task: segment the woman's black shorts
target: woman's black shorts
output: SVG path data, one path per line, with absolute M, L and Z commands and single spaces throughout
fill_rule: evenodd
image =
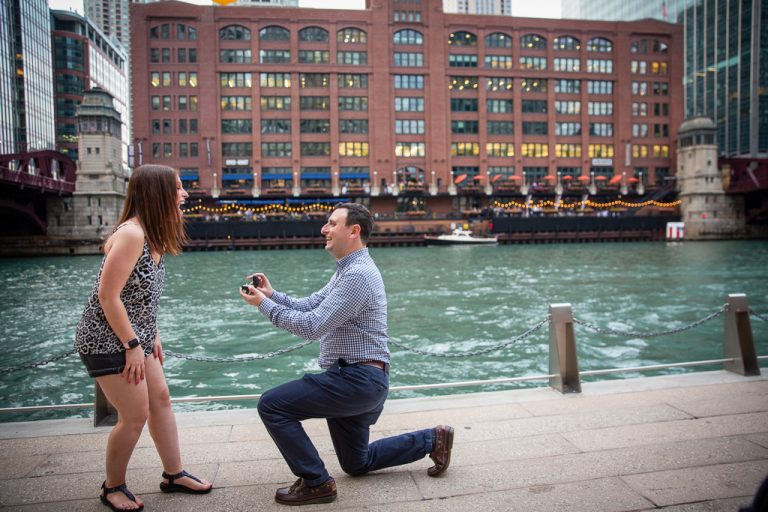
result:
M 121 352 L 106 354 L 79 354 L 82 361 L 87 369 L 89 376 L 94 378 L 114 374 L 119 374 L 125 369 L 125 352 Z

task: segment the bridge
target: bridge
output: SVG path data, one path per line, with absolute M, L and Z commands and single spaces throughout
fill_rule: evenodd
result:
M 53 150 L 0 155 L 0 236 L 42 235 L 46 233 L 47 223 L 46 204 L 48 197 L 70 196 L 75 192 L 76 164 L 68 156 Z
M 727 194 L 744 196 L 745 208 L 745 219 L 747 223 L 762 222 L 768 222 L 768 159 L 726 158 L 720 160 L 721 169 L 724 164 L 730 166 L 730 173 L 725 185 Z

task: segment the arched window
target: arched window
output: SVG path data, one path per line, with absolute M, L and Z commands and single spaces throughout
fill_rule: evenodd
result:
M 612 42 L 607 39 L 599 37 L 591 38 L 587 43 L 587 52 L 612 52 Z
M 286 29 L 282 27 L 278 26 L 269 26 L 262 28 L 259 32 L 259 39 L 266 41 L 288 41 L 290 38 L 290 32 Z
M 301 29 L 298 34 L 300 41 L 311 42 L 328 42 L 329 37 L 328 31 L 320 27 L 312 26 Z
M 410 29 L 404 29 L 394 33 L 393 40 L 394 44 L 423 45 L 423 36 L 420 32 Z
M 485 43 L 486 47 L 493 48 L 512 48 L 512 37 L 506 33 L 496 32 L 489 35 L 485 37 Z
M 652 49 L 653 53 L 660 54 L 667 54 L 668 52 L 668 44 L 662 41 L 658 40 L 653 40 L 652 47 Z
M 458 31 L 450 34 L 449 37 L 448 44 L 452 46 L 477 46 L 477 35 L 464 31 Z
M 197 40 L 197 29 L 192 27 L 187 26 L 187 39 L 192 41 L 193 40 Z
M 223 28 L 219 30 L 220 40 L 251 40 L 251 33 L 250 29 L 240 25 L 230 25 Z
M 167 40 L 171 38 L 171 24 L 161 24 L 163 25 L 158 25 L 150 29 L 150 39 L 158 39 Z
M 520 41 L 521 49 L 546 49 L 546 39 L 538 34 L 527 34 L 522 36 Z
M 364 31 L 357 28 L 345 28 L 337 31 L 337 43 L 367 43 L 367 33 Z
M 553 46 L 554 50 L 559 51 L 563 51 L 574 50 L 578 51 L 580 48 L 580 41 L 574 37 L 566 35 L 567 36 L 560 36 L 555 38 L 553 42 Z

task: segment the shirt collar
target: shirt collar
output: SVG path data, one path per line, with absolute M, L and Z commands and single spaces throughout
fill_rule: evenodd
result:
M 360 258 L 364 257 L 368 255 L 368 247 L 363 247 L 363 248 L 349 254 L 341 259 L 337 260 L 337 269 L 340 270 L 349 266 L 353 262 Z

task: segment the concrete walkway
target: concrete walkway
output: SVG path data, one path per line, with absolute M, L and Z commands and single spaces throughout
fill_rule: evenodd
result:
M 437 511 L 584 511 L 734 511 L 749 501 L 768 471 L 768 376 L 746 378 L 726 371 L 584 383 L 582 394 L 562 395 L 548 388 L 469 394 L 423 399 L 390 400 L 372 435 L 372 439 L 443 423 L 454 425 L 456 432 L 452 465 L 442 478 L 427 477 L 428 459 L 356 479 L 341 473 L 324 422 L 308 421 L 306 427 L 336 479 L 340 495 L 334 504 L 306 506 L 303 510 L 360 510 L 384 512 Z M 129 467 L 128 486 L 145 500 L 147 510 L 176 511 L 287 511 L 272 500 L 276 488 L 295 480 L 263 428 L 255 409 L 177 414 L 186 469 L 215 481 L 215 490 L 207 496 L 165 495 L 157 490 L 162 466 L 145 431 Z M 0 504 L 7 510 L 103 511 L 97 496 L 103 476 L 103 458 L 108 429 L 94 429 L 87 419 L 0 424 Z

